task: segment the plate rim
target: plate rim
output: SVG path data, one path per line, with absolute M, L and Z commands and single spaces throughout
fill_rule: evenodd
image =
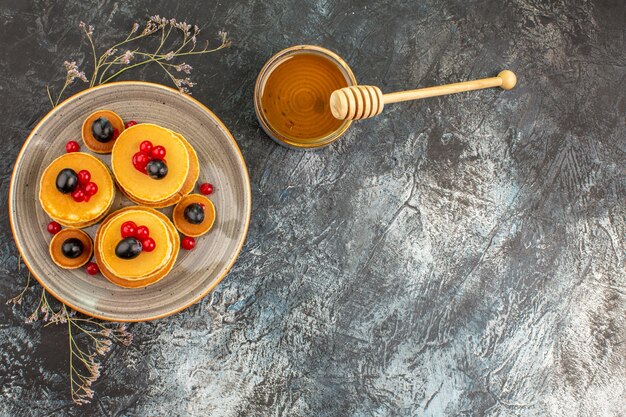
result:
M 21 258 L 33 277 L 40 283 L 45 290 L 63 304 L 87 316 L 106 321 L 117 322 L 142 322 L 155 320 L 175 314 L 193 305 L 210 293 L 228 274 L 241 254 L 244 243 L 247 239 L 251 217 L 252 197 L 250 180 L 248 168 L 240 148 L 230 131 L 217 115 L 202 103 L 190 95 L 182 93 L 178 90 L 161 84 L 143 81 L 118 81 L 87 88 L 69 97 L 53 108 L 31 129 L 15 160 L 11 176 L 8 195 L 8 209 L 12 236 Z M 18 162 L 22 161 L 23 155 L 34 134 L 45 121 L 49 119 L 51 115 L 69 103 L 94 90 L 109 88 L 115 86 L 127 86 L 130 85 L 143 85 L 175 93 L 190 101 L 214 118 L 217 123 L 232 143 L 242 164 L 245 174 L 244 189 L 248 197 L 249 202 L 247 210 L 243 234 L 236 252 L 224 272 L 203 292 L 186 304 L 161 314 L 138 318 L 121 319 L 102 316 L 89 312 L 66 301 L 48 288 L 41 278 L 34 271 L 29 261 L 25 256 L 16 233 L 13 205 L 16 171 L 18 167 Z

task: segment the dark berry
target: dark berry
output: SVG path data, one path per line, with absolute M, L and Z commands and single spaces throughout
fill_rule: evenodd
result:
M 142 251 L 142 245 L 140 241 L 134 237 L 128 237 L 121 240 L 116 247 L 115 252 L 116 256 L 122 259 L 133 259 L 137 257 Z
M 168 171 L 167 165 L 163 161 L 159 159 L 154 159 L 147 163 L 146 168 L 146 173 L 152 178 L 157 180 L 162 179 L 167 175 Z
M 76 188 L 78 184 L 78 178 L 76 172 L 71 169 L 67 168 L 60 171 L 57 176 L 56 181 L 56 187 L 58 191 L 65 194 L 69 194 L 73 192 Z
M 126 122 L 125 127 L 128 128 L 133 126 L 137 124 L 137 122 L 133 120 L 129 120 L 131 121 Z
M 103 117 L 98 117 L 92 124 L 91 129 L 93 137 L 98 141 L 102 143 L 106 143 L 114 139 L 115 131 L 114 127 L 109 120 Z
M 78 143 L 75 141 L 68 141 L 66 145 L 66 152 L 69 153 L 75 152 L 79 151 L 80 147 Z
M 61 250 L 65 257 L 73 259 L 79 257 L 83 253 L 84 247 L 82 241 L 76 238 L 69 238 L 63 242 Z
M 47 231 L 52 234 L 54 234 L 58 233 L 61 229 L 61 228 L 60 224 L 54 221 L 51 221 L 47 226 Z
M 123 238 L 130 237 L 134 237 L 137 230 L 137 226 L 134 222 L 130 221 L 129 221 L 122 223 L 121 230 L 121 235 Z
M 150 141 L 146 140 L 140 143 L 140 151 L 148 155 L 150 154 L 153 148 L 153 144 Z
M 143 240 L 142 241 L 142 245 L 143 251 L 148 252 L 150 252 L 154 250 L 156 246 L 156 242 L 151 238 L 149 237 Z
M 83 186 L 90 182 L 91 178 L 90 172 L 86 170 L 82 170 L 77 173 L 79 185 L 80 184 L 83 185 Z
M 213 193 L 213 185 L 209 183 L 204 183 L 200 185 L 200 192 L 204 195 L 209 195 Z
M 97 264 L 93 262 L 89 262 L 86 266 L 86 272 L 90 275 L 95 275 L 99 273 L 99 268 Z
M 150 154 L 153 159 L 160 159 L 162 160 L 166 155 L 166 151 L 164 147 L 159 145 L 154 147 L 150 150 Z
M 194 249 L 196 242 L 194 238 L 192 237 L 185 236 L 181 241 L 181 246 L 186 250 L 190 250 Z
M 200 224 L 204 221 L 205 215 L 203 207 L 198 203 L 192 203 L 187 206 L 184 211 L 184 216 L 186 220 L 190 223 L 195 224 Z
M 138 239 L 143 241 L 143 240 L 148 238 L 149 236 L 149 228 L 145 226 L 139 226 L 137 228 L 134 236 Z
M 90 182 L 85 185 L 84 190 L 87 195 L 87 196 L 91 196 L 95 195 L 98 191 L 98 187 L 96 183 L 92 182 Z
M 71 195 L 74 200 L 74 201 L 79 202 L 85 201 L 86 197 L 87 197 L 85 191 L 81 188 L 77 187 L 71 194 Z

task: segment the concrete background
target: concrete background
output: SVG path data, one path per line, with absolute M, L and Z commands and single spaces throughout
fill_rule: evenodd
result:
M 101 48 L 124 36 L 133 20 L 156 14 L 200 24 L 210 36 L 224 28 L 235 41 L 230 50 L 188 61 L 195 67 L 193 95 L 217 112 L 239 142 L 250 170 L 254 204 L 248 243 L 230 275 L 202 302 L 170 318 L 130 326 L 136 340 L 130 348 L 117 347 L 103 360 L 104 370 L 91 405 L 79 408 L 69 401 L 67 328 L 23 324 L 40 286 L 30 289 L 24 307 L 16 308 L 0 303 L 0 416 L 102 415 L 117 416 L 619 416 L 626 411 L 626 305 L 625 240 L 626 232 L 624 3 L 620 1 L 467 0 L 381 1 L 190 1 L 0 0 L 0 152 L 0 192 L 6 197 L 13 162 L 30 129 L 49 110 L 44 85 L 59 87 L 63 60 L 76 60 L 86 70 L 91 59 L 76 27 L 81 19 L 96 26 L 96 39 Z M 348 61 L 361 83 L 379 85 L 385 91 L 492 76 L 505 67 L 518 73 L 519 85 L 509 93 L 495 89 L 390 106 L 383 116 L 356 124 L 340 142 L 316 154 L 282 149 L 263 134 L 254 116 L 252 97 L 256 73 L 273 52 L 298 43 L 318 44 L 336 51 Z M 17 272 L 17 252 L 12 241 L 4 196 L 0 210 L 0 293 L 2 301 L 18 293 L 26 278 Z M 165 83 L 169 80 L 153 66 L 126 77 Z

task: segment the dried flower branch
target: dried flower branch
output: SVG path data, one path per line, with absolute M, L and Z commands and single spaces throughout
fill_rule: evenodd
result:
M 64 85 L 59 94 L 56 100 L 52 101 L 51 93 L 49 87 L 47 86 L 48 97 L 53 107 L 57 106 L 59 101 L 63 94 L 66 88 L 73 83 L 76 78 L 80 79 L 84 82 L 88 82 L 86 76 L 84 72 L 79 71 L 77 64 L 74 61 L 70 62 L 65 60 L 64 65 L 66 72 L 66 76 Z
M 127 346 L 131 345 L 133 337 L 125 324 L 103 323 L 94 319 L 81 316 L 60 302 L 56 308 L 49 302 L 45 289 L 41 287 L 41 292 L 37 306 L 26 319 L 25 323 L 33 323 L 41 320 L 45 327 L 54 324 L 67 324 L 70 366 L 70 391 L 72 400 L 78 405 L 87 404 L 93 398 L 94 392 L 90 386 L 99 378 L 101 366 L 96 357 L 106 355 L 112 347 L 114 342 Z M 26 285 L 19 295 L 6 302 L 16 305 L 20 305 L 26 292 L 29 288 L 30 278 L 30 272 Z M 81 347 L 78 342 L 78 337 L 87 338 L 86 346 Z
M 7 300 L 6 304 L 12 304 L 16 306 L 18 306 L 22 304 L 23 300 L 23 298 L 27 290 L 28 290 L 31 279 L 31 274 L 30 270 L 28 270 L 27 281 L 24 287 L 20 293 L 16 296 Z M 18 257 L 18 275 L 21 271 L 21 259 L 22 258 Z
M 192 69 L 191 65 L 184 63 L 176 64 L 170 62 L 181 57 L 212 53 L 230 46 L 231 42 L 226 32 L 222 31 L 218 32 L 219 45 L 210 49 L 208 40 L 203 48 L 197 50 L 197 39 L 201 29 L 197 26 L 156 15 L 151 17 L 146 21 L 141 32 L 139 23 L 135 22 L 124 40 L 108 48 L 98 56 L 93 37 L 94 27 L 81 21 L 79 27 L 87 39 L 91 49 L 93 61 L 93 72 L 88 81 L 84 72 L 80 72 L 75 62 L 65 62 L 66 74 L 65 83 L 55 101 L 48 87 L 48 96 L 53 107 L 57 105 L 66 89 L 77 78 L 85 82 L 89 82 L 90 87 L 111 81 L 128 70 L 152 63 L 157 63 L 165 72 L 172 82 L 181 92 L 190 93 L 188 89 L 195 85 L 188 77 L 178 78 L 172 74 L 173 70 L 190 76 Z M 160 40 L 152 52 L 137 47 L 128 49 L 128 44 L 153 36 Z M 178 37 L 173 36 L 178 33 Z M 163 53 L 164 48 L 167 52 Z

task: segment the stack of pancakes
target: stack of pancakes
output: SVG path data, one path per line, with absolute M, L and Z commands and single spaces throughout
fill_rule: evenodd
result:
M 197 155 L 195 151 L 182 135 L 160 126 L 147 123 L 143 123 L 125 129 L 116 140 L 111 153 L 111 165 L 115 180 L 123 194 L 135 203 L 152 208 L 161 208 L 176 204 L 186 195 L 193 190 L 199 174 L 199 164 Z M 167 152 L 165 158 L 168 169 L 167 175 L 162 179 L 156 180 L 136 169 L 132 161 L 133 155 L 139 151 L 140 144 L 148 139 L 154 146 L 163 146 Z
M 141 206 L 129 206 L 121 209 L 107 216 L 96 232 L 95 243 L 95 258 L 101 273 L 112 282 L 123 287 L 130 288 L 143 287 L 157 282 L 169 273 L 175 263 L 180 247 L 180 238 L 178 232 L 167 216 L 153 209 Z M 155 249 L 149 252 L 143 251 L 134 259 L 122 259 L 116 256 L 115 248 L 122 239 L 121 230 L 122 224 L 130 221 L 148 227 L 151 237 L 156 243 Z
M 97 223 L 102 220 L 113 204 L 115 193 L 115 188 L 111 174 L 106 165 L 92 155 L 80 152 L 74 152 L 62 155 L 53 161 L 46 169 L 41 177 L 39 191 L 39 200 L 44 211 L 54 220 L 65 227 L 84 228 Z M 87 201 L 79 202 L 75 201 L 68 195 L 61 194 L 56 187 L 57 176 L 64 169 L 72 169 L 77 173 L 82 170 L 88 170 L 91 175 L 91 180 L 98 185 L 98 192 Z

